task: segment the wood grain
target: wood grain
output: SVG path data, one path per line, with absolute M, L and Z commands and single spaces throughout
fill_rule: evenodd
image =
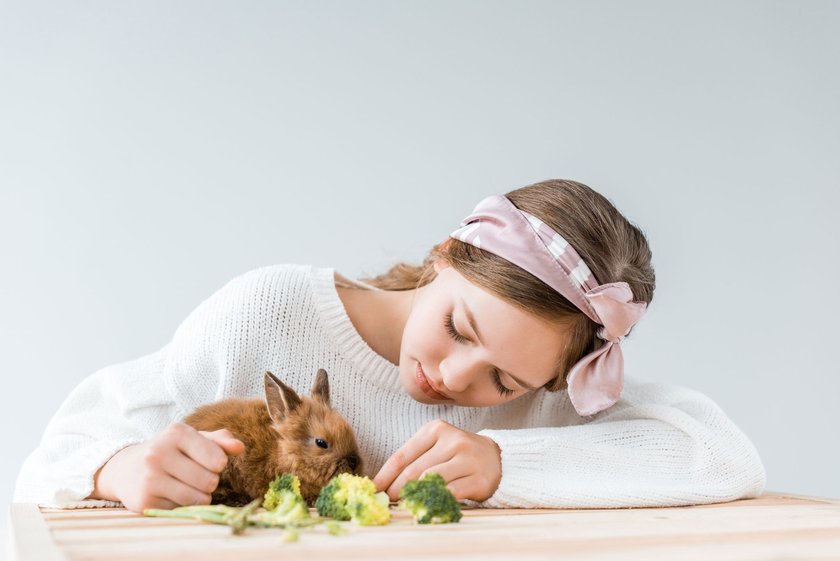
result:
M 507 559 L 514 558 L 607 560 L 633 558 L 649 560 L 679 560 L 840 559 L 840 500 L 770 493 L 758 498 L 719 504 L 664 508 L 602 509 L 465 509 L 461 523 L 444 525 L 416 525 L 406 513 L 395 510 L 393 523 L 383 527 L 362 527 L 343 522 L 349 533 L 343 536 L 329 536 L 323 526 L 301 530 L 299 542 L 288 544 L 281 542 L 282 530 L 249 528 L 242 536 L 234 536 L 227 527 L 193 521 L 144 517 L 122 509 L 38 509 L 33 505 L 12 505 L 11 520 L 16 545 L 14 552 L 18 560 L 130 560 L 185 561 L 185 555 L 201 561 L 236 559 L 393 559 Z

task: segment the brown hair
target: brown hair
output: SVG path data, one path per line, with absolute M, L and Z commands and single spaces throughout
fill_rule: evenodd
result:
M 655 279 L 650 248 L 642 231 L 623 216 L 609 200 L 584 184 L 570 180 L 550 179 L 505 193 L 514 206 L 539 218 L 571 244 L 601 284 L 624 281 L 631 287 L 634 301 L 650 303 L 653 298 Z M 578 360 L 604 343 L 596 334 L 600 327 L 568 300 L 549 286 L 528 272 L 500 257 L 453 238 L 449 238 L 433 247 L 420 266 L 399 262 L 383 274 L 361 280 L 384 290 L 412 290 L 432 282 L 436 276 L 433 265 L 436 260 L 443 259 L 467 280 L 496 295 L 503 300 L 541 318 L 570 327 L 570 337 L 557 366 L 557 376 L 543 386 L 550 392 L 566 389 L 566 375 Z

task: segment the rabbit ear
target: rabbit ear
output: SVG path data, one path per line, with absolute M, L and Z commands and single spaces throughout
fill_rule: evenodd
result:
M 330 406 L 329 384 L 327 372 L 322 368 L 320 368 L 317 373 L 315 381 L 312 390 L 311 395 L 313 399 L 321 401 L 325 405 Z
M 301 399 L 295 391 L 286 385 L 269 371 L 266 371 L 264 378 L 265 391 L 267 407 L 269 415 L 275 423 L 280 423 L 301 404 Z

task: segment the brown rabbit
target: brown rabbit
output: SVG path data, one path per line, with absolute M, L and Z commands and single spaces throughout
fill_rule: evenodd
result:
M 362 462 L 353 432 L 349 424 L 330 406 L 328 377 L 325 369 L 319 369 L 309 398 L 300 396 L 267 370 L 264 377 L 265 399 L 228 399 L 199 407 L 183 421 L 198 430 L 211 431 L 225 428 L 245 444 L 245 453 L 230 458 L 212 495 L 212 503 L 242 506 L 265 494 L 269 484 L 279 473 L 290 472 L 300 479 L 302 496 L 310 505 L 316 499 L 321 489 L 334 476 L 342 472 L 362 474 Z

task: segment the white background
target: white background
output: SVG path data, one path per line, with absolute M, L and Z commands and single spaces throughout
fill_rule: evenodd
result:
M 481 198 L 549 178 L 574 178 L 601 192 L 646 233 L 652 246 L 658 286 L 649 312 L 624 345 L 628 375 L 691 386 L 711 396 L 754 442 L 768 469 L 768 490 L 839 497 L 840 368 L 838 364 L 840 160 L 840 2 L 539 2 L 529 1 L 235 2 L 167 1 L 0 3 L 0 339 L 3 362 L 2 420 L 5 454 L 0 469 L 0 503 L 9 504 L 20 465 L 69 391 L 94 370 L 160 349 L 194 307 L 234 276 L 256 267 L 276 263 L 309 263 L 356 276 L 381 272 L 397 261 L 419 262 L 431 246 L 446 237 Z

